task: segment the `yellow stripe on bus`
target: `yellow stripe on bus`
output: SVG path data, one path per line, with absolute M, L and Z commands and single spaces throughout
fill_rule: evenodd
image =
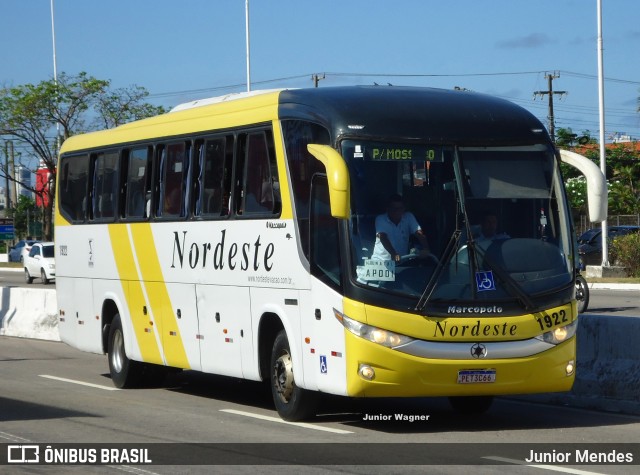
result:
M 162 272 L 150 224 L 146 223 L 131 225 L 131 233 L 135 251 L 152 312 L 161 323 L 158 325 L 167 365 L 187 369 L 191 368 L 188 359 L 176 317 Z
M 149 315 L 144 315 L 143 308 L 145 300 L 133 257 L 131 245 L 126 226 L 122 225 L 108 225 L 112 249 L 125 297 L 136 339 L 138 343 L 143 361 L 158 364 L 164 364 L 154 331 L 146 331 L 151 328 Z

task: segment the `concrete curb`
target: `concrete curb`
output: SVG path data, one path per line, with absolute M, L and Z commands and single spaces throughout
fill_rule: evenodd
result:
M 625 291 L 630 290 L 640 290 L 640 284 L 626 283 L 589 283 L 587 280 L 587 284 L 590 289 L 597 289 L 620 290 Z
M 36 289 L 0 287 L 0 335 L 60 341 L 58 329 L 57 301 L 55 289 Z
M 638 337 L 640 333 L 640 317 L 582 314 L 579 318 L 579 324 L 577 334 L 577 376 L 572 390 L 567 393 L 555 393 L 521 396 L 522 399 L 613 412 L 640 415 L 640 354 L 636 350 Z
M 640 317 L 583 314 L 579 318 L 579 325 L 577 333 L 577 376 L 572 392 L 517 396 L 521 399 L 630 414 L 640 414 L 640 352 L 636 352 L 637 340 L 640 335 Z M 60 341 L 58 330 L 57 302 L 55 289 L 37 289 L 0 287 L 0 335 Z M 614 287 L 619 290 L 637 290 L 631 289 Z

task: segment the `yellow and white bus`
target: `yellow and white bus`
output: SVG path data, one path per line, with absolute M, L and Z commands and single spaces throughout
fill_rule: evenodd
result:
M 59 159 L 55 227 L 60 336 L 65 343 L 88 352 L 107 354 L 113 384 L 122 389 L 158 379 L 171 367 L 270 382 L 276 408 L 283 419 L 298 420 L 314 414 L 319 393 L 364 397 L 450 396 L 454 408 L 477 412 L 487 409 L 494 395 L 570 390 L 575 374 L 577 311 L 575 301 L 576 247 L 559 164 L 561 156 L 538 120 L 522 108 L 504 100 L 464 91 L 393 87 L 342 87 L 254 92 L 181 105 L 169 113 L 108 130 L 73 137 L 64 142 Z M 379 225 L 391 195 L 400 195 L 427 238 L 431 258 L 425 260 L 417 242 L 399 260 L 373 254 L 382 241 Z M 593 220 L 603 220 L 603 178 L 595 164 L 568 153 L 565 159 L 589 174 Z M 488 242 L 480 236 L 482 215 L 493 214 L 503 238 Z

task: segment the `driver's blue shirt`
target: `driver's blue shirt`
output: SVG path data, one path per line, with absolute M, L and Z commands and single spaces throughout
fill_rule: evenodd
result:
M 392 260 L 393 256 L 385 249 L 379 237 L 379 233 L 385 233 L 396 252 L 402 256 L 409 254 L 409 242 L 410 236 L 416 233 L 421 228 L 412 212 L 405 212 L 397 225 L 392 222 L 387 213 L 382 214 L 377 216 L 375 221 L 376 235 L 376 240 L 373 253 L 371 259 L 380 260 Z

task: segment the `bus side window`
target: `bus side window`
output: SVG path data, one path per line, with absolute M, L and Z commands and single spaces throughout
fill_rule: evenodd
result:
M 171 218 L 186 217 L 188 213 L 188 198 L 189 193 L 188 184 L 189 179 L 190 149 L 190 142 L 181 142 L 165 145 L 157 145 L 156 153 L 159 169 L 155 177 L 156 217 Z
M 115 217 L 116 204 L 116 200 L 118 189 L 118 166 L 119 152 L 109 152 L 107 153 L 100 153 L 95 156 L 93 169 L 92 198 L 92 218 L 98 220 L 107 220 Z
M 129 156 L 127 173 L 126 202 L 126 212 L 125 216 L 128 218 L 136 218 L 140 219 L 146 217 L 145 208 L 146 210 L 146 193 L 145 189 L 146 185 L 148 158 L 148 148 L 143 148 L 131 150 Z
M 232 150 L 233 138 L 230 136 L 206 140 L 204 147 L 200 156 L 200 167 L 198 181 L 201 183 L 199 193 L 199 210 L 196 214 L 211 216 L 223 216 L 228 214 L 228 202 L 223 199 L 226 191 L 225 186 L 225 171 L 227 167 L 227 158 Z
M 265 132 L 250 133 L 246 139 L 242 194 L 242 203 L 239 214 L 248 215 L 274 215 L 281 212 L 281 202 L 278 177 L 272 136 L 270 132 Z
M 61 185 L 59 193 L 60 205 L 60 212 L 66 219 L 72 222 L 80 222 L 85 219 L 88 178 L 89 159 L 88 155 L 63 157 L 61 167 L 62 172 Z

